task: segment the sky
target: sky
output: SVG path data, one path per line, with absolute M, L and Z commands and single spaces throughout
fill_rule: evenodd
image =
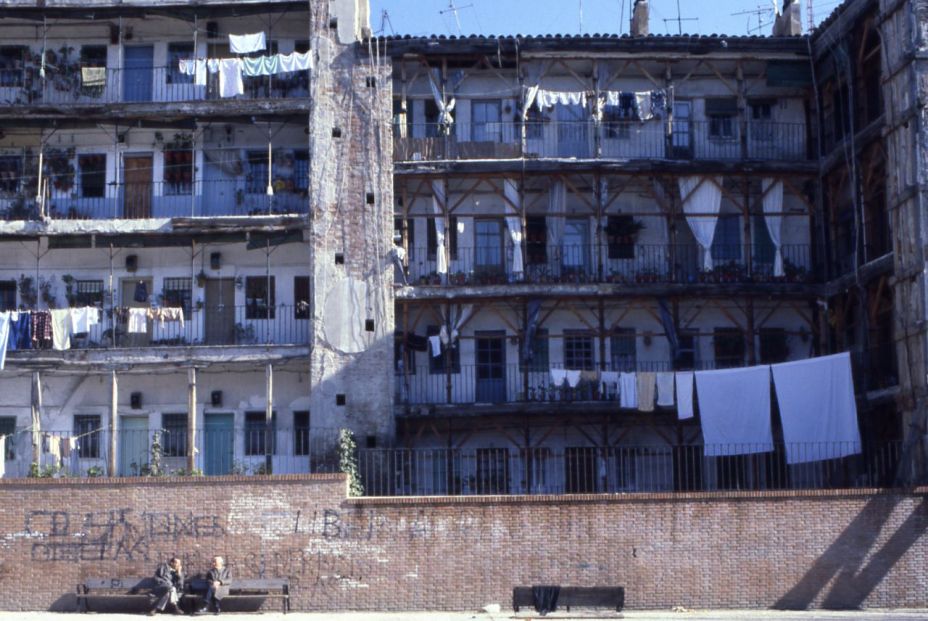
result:
M 579 34 L 619 34 L 628 32 L 631 0 L 371 0 L 371 26 L 377 35 L 484 34 L 504 35 Z M 651 34 L 677 34 L 680 27 L 685 34 L 767 35 L 771 33 L 774 6 L 772 0 L 650 0 L 651 11 L 650 22 Z M 840 4 L 842 0 L 813 0 L 813 16 L 816 24 L 821 22 Z M 807 26 L 807 0 L 801 0 L 803 26 Z M 677 23 L 678 7 L 680 16 L 684 21 Z

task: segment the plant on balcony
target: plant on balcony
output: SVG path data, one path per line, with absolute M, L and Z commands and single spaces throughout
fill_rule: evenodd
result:
M 75 168 L 74 164 L 75 152 L 74 148 L 66 149 L 50 149 L 45 153 L 44 162 L 44 174 L 48 176 L 53 188 L 57 191 L 63 193 L 69 193 L 74 186 L 75 182 Z
M 54 275 L 47 278 L 40 276 L 39 283 L 39 289 L 42 301 L 43 301 L 48 309 L 56 309 L 58 306 Z
M 338 445 L 339 465 L 339 470 L 348 475 L 348 490 L 350 496 L 362 496 L 365 492 L 360 477 L 358 465 L 357 446 L 352 432 L 346 428 L 339 431 Z
M 38 298 L 34 279 L 21 274 L 20 278 L 18 280 L 18 287 L 21 307 L 28 309 L 36 309 Z
M 65 287 L 65 296 L 69 307 L 76 307 L 78 297 L 75 289 L 75 278 L 69 274 L 62 275 L 62 281 Z
M 87 478 L 95 478 L 104 476 L 105 473 L 103 468 L 100 466 L 92 466 L 87 469 L 86 474 Z
M 809 276 L 809 272 L 805 267 L 796 265 L 788 260 L 784 260 L 784 278 L 786 282 L 804 282 L 808 280 Z
M 452 285 L 459 286 L 465 285 L 467 282 L 467 276 L 463 271 L 458 271 L 451 275 L 450 280 Z

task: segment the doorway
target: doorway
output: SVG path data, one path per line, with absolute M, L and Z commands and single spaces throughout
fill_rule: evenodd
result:
M 123 214 L 126 219 L 142 219 L 151 217 L 153 174 L 153 159 L 151 155 L 126 155 L 123 161 L 123 171 L 125 184 Z
M 124 47 L 124 102 L 152 102 L 153 78 L 154 74 L 153 57 L 153 45 Z
M 145 278 L 123 279 L 120 284 L 121 303 L 123 307 L 145 309 L 150 308 L 150 300 L 153 293 L 153 278 Z M 123 333 L 118 339 L 116 346 L 129 347 L 145 347 L 151 343 L 152 323 L 150 319 L 145 318 L 144 331 L 130 331 L 133 327 L 130 320 L 130 314 L 121 322 L 120 327 Z M 138 325 L 133 329 L 138 330 Z
M 149 464 L 148 417 L 132 416 L 121 416 L 119 422 L 119 476 L 139 476 L 143 474 Z
M 205 290 L 205 311 L 204 315 L 205 327 L 205 342 L 209 345 L 224 345 L 235 344 L 235 327 L 236 323 L 234 299 L 235 284 L 233 279 L 229 278 L 207 279 Z
M 506 401 L 506 377 L 505 332 L 500 331 L 492 332 L 478 332 L 475 336 L 476 386 L 476 399 L 478 403 L 501 403 Z
M 230 413 L 205 413 L 204 418 L 204 436 L 203 440 L 204 452 L 204 471 L 206 475 L 223 475 L 232 473 L 234 450 L 234 415 Z

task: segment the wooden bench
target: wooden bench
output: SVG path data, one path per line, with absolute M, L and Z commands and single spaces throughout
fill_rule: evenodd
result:
M 89 598 L 100 599 L 108 598 L 129 599 L 145 599 L 146 603 L 151 602 L 151 593 L 157 584 L 153 577 L 131 577 L 127 578 L 93 578 L 87 579 L 77 587 L 77 603 L 79 612 L 89 612 L 88 602 Z
M 556 608 L 563 608 L 570 612 L 571 607 L 604 607 L 613 608 L 620 613 L 624 606 L 625 596 L 624 586 L 606 587 L 546 586 L 544 587 L 513 587 L 513 611 L 518 612 L 521 606 L 534 607 L 536 603 L 534 588 L 559 588 L 556 604 Z
M 223 597 L 223 602 L 228 600 L 243 599 L 278 598 L 282 599 L 282 610 L 286 614 L 290 609 L 289 578 L 253 579 L 243 579 L 233 578 L 228 594 Z M 208 589 L 207 579 L 201 577 L 188 580 L 187 589 L 187 596 L 196 598 L 203 599 Z

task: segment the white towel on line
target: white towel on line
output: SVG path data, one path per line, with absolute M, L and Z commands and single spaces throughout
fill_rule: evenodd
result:
M 619 372 L 605 372 L 605 371 L 600 374 L 600 381 L 602 388 L 602 392 L 603 396 L 609 396 L 618 394 L 619 382 Z
M 129 311 L 128 330 L 129 333 L 147 333 L 148 308 L 131 308 L 127 310 Z
M 429 341 L 431 349 L 432 357 L 440 357 L 442 352 L 441 349 L 441 340 L 438 335 L 434 335 L 429 337 Z
M 242 70 L 243 64 L 241 59 L 223 59 L 219 61 L 219 82 L 220 96 L 224 98 L 232 97 L 244 94 L 244 85 L 242 75 Z
M 620 407 L 634 409 L 638 408 L 637 383 L 637 377 L 635 372 L 629 373 L 620 373 L 619 377 L 620 389 Z
M 788 465 L 843 457 L 861 452 L 861 442 L 849 353 L 772 365 L 772 371 L 786 446 L 786 458 Z
M 266 50 L 266 39 L 265 32 L 262 32 L 240 35 L 229 34 L 230 51 L 235 54 L 246 54 Z
M 695 376 L 705 451 L 705 456 L 726 456 L 768 452 L 773 450 L 773 442 L 770 407 L 770 367 L 765 365 L 756 367 L 697 372 Z
M 659 372 L 656 377 L 657 389 L 657 405 L 663 407 L 674 406 L 674 373 L 670 372 Z
M 552 384 L 557 388 L 561 388 L 567 379 L 567 371 L 563 369 L 550 369 L 550 375 Z
M 566 370 L 566 379 L 569 387 L 574 388 L 578 385 L 581 378 L 581 371 L 577 370 Z
M 675 374 L 676 394 L 678 420 L 685 420 L 694 418 L 693 396 L 694 376 L 694 372 L 678 372 Z
M 637 387 L 638 409 L 643 412 L 654 412 L 656 380 L 656 374 L 653 372 L 640 372 L 637 377 Z
M 71 319 L 70 309 L 52 309 L 50 312 L 51 316 L 53 339 L 53 349 L 61 351 L 70 349 Z

